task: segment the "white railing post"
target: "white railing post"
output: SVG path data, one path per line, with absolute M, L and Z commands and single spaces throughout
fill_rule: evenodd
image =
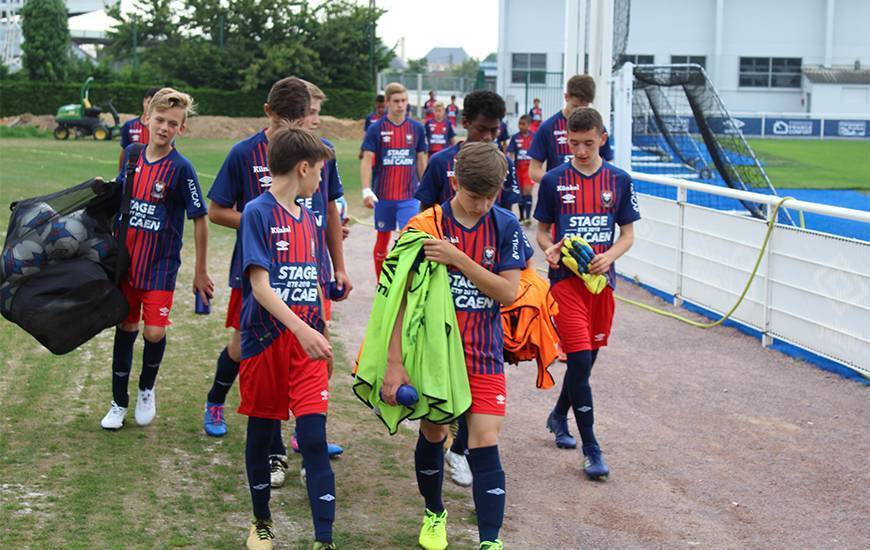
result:
M 774 242 L 776 236 L 774 231 L 771 235 L 764 256 L 764 263 L 761 267 L 761 274 L 764 278 L 763 297 L 763 306 L 764 312 L 761 343 L 763 347 L 770 347 L 773 343 L 773 339 L 770 334 L 771 312 L 771 291 L 772 287 L 770 280 L 772 253 Z M 773 213 L 777 208 L 772 204 L 767 204 L 766 207 L 768 225 L 777 223 Z
M 673 305 L 677 306 L 681 306 L 683 302 L 682 295 L 683 266 L 684 252 L 683 254 L 684 241 L 685 206 L 687 202 L 687 188 L 683 186 L 677 186 L 677 200 L 678 209 L 676 252 L 675 273 Z
M 633 138 L 632 115 L 633 71 L 633 63 L 626 62 L 616 77 L 616 87 L 614 101 L 614 121 L 613 134 L 615 138 L 615 165 L 627 170 L 631 170 L 631 154 Z
M 423 104 L 422 96 L 423 92 L 423 74 L 418 72 L 417 77 L 417 115 L 420 120 L 424 119 Z

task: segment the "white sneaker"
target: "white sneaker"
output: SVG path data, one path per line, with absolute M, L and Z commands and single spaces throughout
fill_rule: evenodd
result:
M 271 478 L 270 476 L 271 487 L 276 488 L 282 487 L 285 483 L 286 471 L 288 467 L 286 455 L 270 455 L 269 458 L 271 470 Z
M 101 427 L 108 430 L 118 430 L 123 426 L 124 420 L 128 410 L 128 408 L 119 406 L 112 400 L 110 409 L 101 421 Z
M 146 426 L 150 424 L 156 415 L 156 408 L 155 389 L 139 390 L 135 411 L 135 417 L 136 423 L 140 426 Z
M 468 464 L 466 457 L 448 450 L 445 455 L 445 461 L 451 470 L 451 478 L 453 482 L 460 486 L 467 487 L 472 485 L 473 477 Z

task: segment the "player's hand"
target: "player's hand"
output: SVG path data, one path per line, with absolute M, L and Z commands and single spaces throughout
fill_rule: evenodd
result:
M 550 267 L 555 269 L 559 267 L 561 259 L 561 248 L 564 242 L 564 238 L 545 250 L 545 257 Z
M 370 197 L 365 197 L 363 200 L 363 205 L 369 209 L 373 209 L 375 205 L 375 201 L 374 198 Z
M 361 160 L 363 159 L 364 153 L 362 149 L 361 149 L 358 154 L 358 159 Z
M 339 302 L 345 300 L 349 295 L 353 288 L 353 286 L 346 272 L 342 271 L 337 271 L 334 273 L 334 277 L 336 284 L 336 286 L 343 289 L 343 293 L 341 297 L 332 301 Z
M 318 331 L 308 325 L 304 325 L 299 332 L 295 334 L 300 344 L 308 357 L 315 360 L 331 360 L 333 356 L 331 345 L 326 337 Z
M 214 285 L 206 270 L 195 274 L 193 285 L 194 292 L 198 293 L 203 303 L 209 305 L 214 292 Z
M 447 265 L 456 265 L 461 260 L 463 253 L 455 246 L 448 241 L 440 239 L 428 239 L 423 242 L 423 246 L 426 259 L 428 260 Z
M 593 275 L 599 275 L 607 273 L 614 260 L 606 253 L 602 253 L 594 256 L 588 267 L 588 272 Z
M 383 401 L 389 405 L 395 406 L 398 404 L 396 400 L 396 394 L 400 386 L 404 384 L 409 384 L 410 380 L 405 369 L 400 360 L 397 361 L 388 359 L 388 365 L 384 377 L 381 390 L 381 394 Z
M 369 188 L 364 188 L 362 191 L 363 202 L 364 206 L 368 208 L 373 209 L 378 201 L 376 194 Z
M 342 225 L 342 240 L 346 240 L 349 237 L 350 233 L 350 228 L 347 223 L 347 221 L 344 221 Z

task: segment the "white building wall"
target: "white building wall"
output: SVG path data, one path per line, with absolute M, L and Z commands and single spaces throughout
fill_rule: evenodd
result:
M 866 85 L 815 84 L 806 83 L 807 89 L 811 95 L 811 112 L 828 115 L 828 114 L 853 115 L 857 114 L 870 115 L 870 86 Z
M 870 1 L 864 0 L 836 0 L 833 33 L 833 65 L 852 65 L 855 60 L 860 60 L 865 68 L 870 67 Z

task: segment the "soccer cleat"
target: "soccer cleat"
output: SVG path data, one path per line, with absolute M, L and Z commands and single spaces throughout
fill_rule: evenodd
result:
M 252 521 L 248 538 L 246 542 L 246 547 L 250 550 L 272 550 L 273 546 L 272 540 L 275 538 L 272 529 L 273 524 L 271 520 L 256 520 Z
M 214 437 L 221 437 L 227 434 L 227 428 L 224 416 L 224 405 L 207 402 L 205 407 L 204 420 L 204 430 L 207 435 Z
M 156 415 L 156 402 L 154 389 L 147 389 L 145 390 L 139 390 L 134 416 L 137 424 L 144 427 L 150 424 Z
M 331 443 L 327 443 L 328 456 L 331 458 L 337 457 L 343 453 L 343 448 L 339 445 Z M 291 447 L 296 454 L 301 452 L 298 445 L 298 442 L 295 431 L 291 436 Z
M 270 483 L 272 488 L 278 488 L 283 486 L 285 482 L 286 472 L 288 467 L 286 455 L 270 455 L 269 458 L 271 471 L 270 478 Z
M 547 419 L 547 427 L 549 431 L 555 435 L 555 440 L 557 447 L 567 449 L 574 449 L 577 445 L 576 439 L 570 434 L 568 427 L 567 416 L 558 416 L 555 411 L 551 411 Z
M 584 467 L 584 471 L 587 477 L 592 480 L 604 480 L 608 478 L 610 472 L 602 456 L 602 452 L 597 444 L 583 445 L 582 451 L 585 457 Z
M 450 449 L 445 454 L 445 461 L 451 470 L 451 478 L 454 483 L 463 487 L 471 486 L 473 478 L 467 459 L 464 455 L 452 452 Z
M 119 406 L 112 400 L 110 409 L 101 421 L 101 427 L 108 430 L 118 430 L 123 426 L 126 414 L 127 414 L 128 408 Z
M 496 541 L 483 541 L 480 543 L 479 550 L 503 550 L 504 546 L 503 542 L 499 539 L 494 540 Z
M 332 542 L 327 543 L 319 541 L 315 541 L 313 546 L 313 550 L 335 550 L 336 548 L 335 544 Z
M 425 550 L 445 550 L 448 546 L 446 527 L 447 513 L 446 509 L 439 514 L 436 514 L 426 509 L 424 518 L 418 541 L 419 545 Z

